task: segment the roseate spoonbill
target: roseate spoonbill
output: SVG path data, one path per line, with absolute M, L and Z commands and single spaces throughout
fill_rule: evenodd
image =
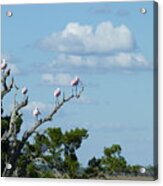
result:
M 21 92 L 24 96 L 25 98 L 26 93 L 27 95 L 28 89 L 25 87 L 23 87 L 21 91 Z
M 61 95 L 61 91 L 60 88 L 57 88 L 54 92 L 54 97 L 56 97 L 56 104 L 60 103 L 59 102 L 59 96 Z
M 38 108 L 39 107 L 35 107 L 35 109 L 33 111 L 33 116 L 36 117 L 37 121 L 38 119 L 38 117 L 41 113 Z
M 21 94 L 25 94 L 23 95 L 27 94 L 28 90 L 26 87 L 23 87 L 21 92 L 23 93 Z
M 7 68 L 7 64 L 5 59 L 2 59 L 1 64 L 1 69 L 4 70 Z
M 77 88 L 80 81 L 80 79 L 77 75 L 71 82 L 72 90 L 72 95 L 74 90 L 73 91 L 73 87 L 75 87 L 75 92 L 77 96 Z

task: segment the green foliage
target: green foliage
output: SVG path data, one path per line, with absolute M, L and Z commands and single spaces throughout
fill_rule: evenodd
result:
M 20 131 L 21 126 L 23 122 L 22 115 L 17 113 L 15 117 L 16 131 L 16 133 L 17 135 Z
M 1 135 L 2 137 L 6 130 L 7 132 L 9 128 L 10 117 L 8 116 L 4 116 L 6 117 L 1 117 Z
M 88 167 L 82 168 L 77 156 L 76 151 L 80 148 L 83 141 L 88 138 L 88 132 L 86 129 L 82 129 L 76 128 L 69 131 L 62 132 L 61 128 L 47 128 L 42 134 L 35 132 L 33 136 L 33 140 L 29 142 L 26 142 L 24 147 L 16 163 L 16 170 L 12 176 L 24 177 L 61 178 L 71 178 L 104 179 L 108 179 L 112 176 L 123 175 L 137 176 L 141 176 L 140 171 L 140 165 L 128 165 L 126 160 L 121 154 L 122 150 L 120 145 L 115 144 L 110 147 L 105 147 L 103 152 L 103 156 L 100 158 L 92 157 L 88 162 Z M 1 152 L 1 165 L 2 171 L 5 167 L 5 160 L 12 155 L 10 148 L 10 144 L 13 142 L 9 140 L 6 140 L 1 143 L 2 154 Z M 10 117 L 6 116 L 1 118 L 1 134 L 2 136 L 9 127 Z M 23 122 L 22 115 L 18 114 L 16 116 L 16 134 L 20 133 L 20 129 Z M 148 166 L 150 167 L 146 167 L 146 176 L 153 176 L 156 171 L 153 166 Z M 15 149 L 22 142 L 18 140 Z
M 76 154 L 76 150 L 81 146 L 82 140 L 88 138 L 87 130 L 77 128 L 63 133 L 60 128 L 47 128 L 43 134 L 35 133 L 34 139 L 33 143 L 26 143 L 21 156 L 18 161 L 17 166 L 19 167 L 18 172 L 19 175 L 23 175 L 25 177 L 46 177 L 47 175 L 50 177 L 59 177 L 70 178 L 68 177 L 74 178 L 78 176 L 79 165 L 78 159 Z M 24 164 L 25 166 L 21 166 Z
M 27 177 L 30 177 L 39 178 L 39 173 L 37 169 L 36 165 L 35 165 L 32 163 L 31 163 L 27 165 Z
M 77 156 L 75 152 L 81 146 L 82 140 L 87 138 L 88 137 L 87 130 L 83 129 L 76 128 L 75 130 L 66 131 L 63 137 L 64 143 L 64 158 L 65 156 L 64 162 L 64 166 L 66 170 L 70 176 L 70 177 L 74 178 L 78 175 L 77 174 L 79 168 L 79 164 Z
M 124 157 L 121 156 L 121 149 L 120 145 L 113 145 L 109 148 L 104 148 L 104 157 L 102 157 L 102 164 L 106 172 L 111 175 L 115 174 L 119 174 L 125 172 L 127 165 L 127 163 Z
M 64 143 L 68 145 L 69 149 L 73 148 L 74 149 L 78 149 L 80 147 L 82 140 L 87 138 L 88 136 L 87 130 L 85 129 L 81 129 L 77 128 L 74 130 L 66 131 L 64 135 Z
M 95 157 L 92 158 L 92 159 L 88 161 L 88 166 L 85 170 L 84 177 L 87 178 L 95 178 L 99 177 L 101 172 L 103 171 L 101 163 L 101 159 L 100 158 L 98 159 Z
M 2 173 L 5 167 L 5 163 L 7 159 L 12 156 L 12 152 L 10 146 L 11 148 L 12 140 L 5 140 L 1 141 L 1 167 Z M 2 136 L 9 130 L 10 116 L 4 116 L 6 117 L 1 117 L 1 136 Z M 22 117 L 20 114 L 16 114 L 15 123 L 16 129 L 15 127 L 16 132 L 16 136 L 20 131 L 20 129 L 23 122 Z M 19 140 L 15 140 L 17 141 L 17 145 L 19 144 Z M 17 146 L 14 147 L 17 148 Z

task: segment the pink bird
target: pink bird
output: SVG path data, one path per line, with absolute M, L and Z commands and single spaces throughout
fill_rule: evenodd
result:
M 1 65 L 1 69 L 4 70 L 6 69 L 7 65 L 7 64 L 5 59 L 2 59 Z
M 77 86 L 80 80 L 79 77 L 76 76 L 71 82 L 71 86 Z
M 54 95 L 56 98 L 55 104 L 58 105 L 59 103 L 59 96 L 61 95 L 61 91 L 60 88 L 58 88 L 54 91 Z
M 77 88 L 80 81 L 80 79 L 77 75 L 71 82 L 71 86 L 74 87 L 75 87 L 75 92 L 77 97 Z M 72 87 L 72 96 L 74 91 Z
M 57 97 L 59 97 L 61 95 L 61 91 L 60 88 L 57 88 L 54 92 L 54 96 Z

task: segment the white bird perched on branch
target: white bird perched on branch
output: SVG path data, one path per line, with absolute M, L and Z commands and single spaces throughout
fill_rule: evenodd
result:
M 25 87 L 23 87 L 21 91 L 21 92 L 24 96 L 25 98 L 26 93 L 27 95 L 28 89 Z
M 7 64 L 5 59 L 2 59 L 1 64 L 1 69 L 4 70 L 7 68 Z
M 28 90 L 26 87 L 23 87 L 21 92 L 23 93 L 21 94 L 25 94 L 23 95 L 27 94 Z
M 57 88 L 54 92 L 54 96 L 57 97 L 59 97 L 61 93 L 61 92 L 60 88 Z
M 33 111 L 33 116 L 36 117 L 37 121 L 38 120 L 38 116 L 42 114 L 41 113 L 38 108 L 37 106 Z
M 75 88 L 76 96 L 77 94 L 77 88 L 80 81 L 80 79 L 77 75 L 71 82 L 72 83 L 70 83 L 73 88 L 74 86 Z M 74 91 L 72 87 L 72 95 L 73 94 L 73 90 Z
M 59 102 L 59 96 L 61 95 L 61 91 L 60 88 L 57 88 L 54 92 L 54 97 L 56 97 L 56 104 L 60 103 Z

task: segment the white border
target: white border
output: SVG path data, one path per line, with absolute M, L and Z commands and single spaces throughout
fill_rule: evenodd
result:
M 162 167 L 163 163 L 162 164 L 163 156 L 163 149 L 161 143 L 163 140 L 163 135 L 160 134 L 163 132 L 163 96 L 160 95 L 163 95 L 163 82 L 160 81 L 163 80 L 163 64 L 162 66 L 163 60 L 163 53 L 161 50 L 163 47 L 163 38 L 160 33 L 163 33 L 163 27 L 160 20 L 163 20 L 163 0 L 156 0 L 159 4 L 159 180 L 152 182 L 131 181 L 110 181 L 112 180 L 106 181 L 102 181 L 96 180 L 98 181 L 92 180 L 67 180 L 47 179 L 33 179 L 13 178 L 0 178 L 0 185 L 11 186 L 29 186 L 29 184 L 34 185 L 44 186 L 48 184 L 48 186 L 56 185 L 57 186 L 66 186 L 64 185 L 73 186 L 81 186 L 86 185 L 90 186 L 109 185 L 119 185 L 123 186 L 130 185 L 138 185 L 143 186 L 149 184 L 147 185 L 152 185 L 154 184 L 159 185 L 163 185 L 163 181 L 162 177 L 163 173 Z M 80 1 L 74 0 L 48 0 L 48 2 L 45 0 L 1 0 L 0 4 L 20 4 L 18 3 L 25 4 L 32 4 L 53 3 L 74 2 L 109 2 L 107 1 L 111 2 L 124 1 L 122 0 L 110 0 L 112 1 L 106 0 L 84 0 Z M 130 0 L 130 2 L 136 1 L 134 0 Z

